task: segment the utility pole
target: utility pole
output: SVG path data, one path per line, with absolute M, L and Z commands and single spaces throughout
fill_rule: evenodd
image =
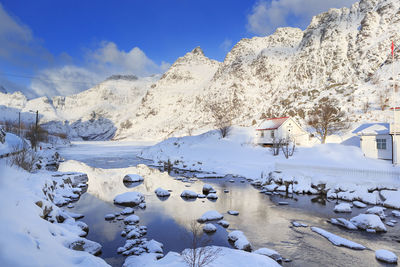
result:
M 18 135 L 21 139 L 21 112 L 19 112 L 18 121 L 18 126 L 19 124 L 18 131 Z
M 39 121 L 38 114 L 38 109 L 36 112 L 36 117 L 35 132 L 35 151 L 37 151 L 37 144 L 39 135 L 38 132 L 38 119 Z

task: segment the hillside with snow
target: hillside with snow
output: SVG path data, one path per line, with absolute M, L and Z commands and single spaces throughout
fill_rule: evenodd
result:
M 386 106 L 383 112 L 380 106 L 390 104 L 390 88 L 392 81 L 392 61 L 390 51 L 391 42 L 400 43 L 400 2 L 393 0 L 361 0 L 349 8 L 333 9 L 314 17 L 305 31 L 295 28 L 279 28 L 270 36 L 243 39 L 237 43 L 221 63 L 207 58 L 199 47 L 180 58 L 161 76 L 133 79 L 117 75 L 88 90 L 75 95 L 50 98 L 45 97 L 29 100 L 20 93 L 9 94 L 0 92 L 0 120 L 15 120 L 20 109 L 29 118 L 34 119 L 29 110 L 38 110 L 42 116 L 41 121 L 50 131 L 67 133 L 70 137 L 87 140 L 122 139 L 139 139 L 158 140 L 173 136 L 179 136 L 197 133 L 213 128 L 212 123 L 204 112 L 205 99 L 223 99 L 235 93 L 242 101 L 241 114 L 233 123 L 242 126 L 250 126 L 255 119 L 258 123 L 262 118 L 285 115 L 295 116 L 302 123 L 307 119 L 307 112 L 323 97 L 337 98 L 349 121 L 356 125 L 361 122 L 369 121 L 390 122 L 391 114 Z M 396 49 L 394 68 L 397 81 L 400 68 L 398 62 L 400 50 Z

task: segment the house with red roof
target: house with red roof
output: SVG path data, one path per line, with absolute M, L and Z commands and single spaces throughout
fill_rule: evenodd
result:
M 266 119 L 256 128 L 257 144 L 265 146 L 271 146 L 277 140 L 291 138 L 295 142 L 297 146 L 308 146 L 310 139 L 310 134 L 301 127 L 293 118 L 289 117 L 280 117 L 278 118 L 272 118 Z

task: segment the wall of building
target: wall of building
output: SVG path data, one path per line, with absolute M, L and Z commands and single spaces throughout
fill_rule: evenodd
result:
M 365 135 L 360 137 L 360 146 L 362 151 L 366 157 L 374 158 L 379 159 L 391 160 L 392 158 L 392 140 L 390 134 L 385 134 L 387 135 Z M 382 139 L 386 140 L 386 149 L 378 149 L 377 146 L 377 139 Z M 400 138 L 399 141 L 400 143 Z

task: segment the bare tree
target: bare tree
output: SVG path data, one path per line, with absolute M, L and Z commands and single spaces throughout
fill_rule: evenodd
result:
M 237 96 L 236 92 L 232 92 L 234 93 L 223 96 L 207 95 L 203 108 L 206 113 L 210 115 L 213 121 L 214 125 L 219 131 L 223 139 L 229 134 L 234 119 L 238 117 L 240 113 L 242 105 L 240 100 Z
M 345 113 L 340 109 L 338 100 L 325 97 L 320 100 L 319 104 L 315 106 L 309 113 L 309 119 L 307 122 L 310 126 L 314 128 L 316 132 L 320 137 L 322 143 L 325 143 L 327 135 L 333 134 L 348 127 L 344 120 L 345 120 Z
M 274 138 L 272 142 L 272 146 L 271 149 L 273 153 L 274 156 L 278 156 L 279 155 L 279 151 L 280 151 L 283 139 L 279 138 Z
M 369 103 L 368 98 L 363 104 L 362 109 L 363 113 L 367 113 L 370 108 L 370 101 Z
M 182 256 L 184 261 L 191 267 L 202 267 L 207 265 L 215 261 L 221 252 L 221 248 L 214 248 L 210 246 L 206 246 L 210 243 L 210 239 L 206 237 L 202 229 L 200 224 L 193 220 L 190 224 L 190 231 L 188 237 L 190 243 L 190 247 L 182 252 Z
M 282 150 L 283 153 L 286 159 L 287 159 L 292 156 L 293 156 L 295 149 L 295 143 L 293 139 L 291 138 L 287 138 L 285 139 L 284 139 L 281 146 Z
M 386 90 L 380 91 L 380 93 L 378 95 L 378 104 L 380 108 L 382 111 L 386 109 L 389 105 L 389 92 L 386 88 Z

